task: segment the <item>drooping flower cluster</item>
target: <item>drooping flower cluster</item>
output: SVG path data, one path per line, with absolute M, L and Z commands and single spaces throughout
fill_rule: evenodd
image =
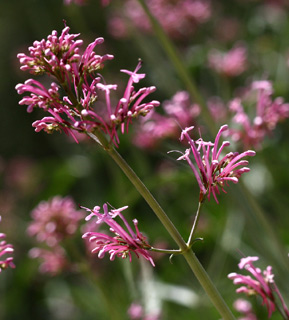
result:
M 95 246 L 91 253 L 98 253 L 98 258 L 103 258 L 106 252 L 110 255 L 110 260 L 114 260 L 117 257 L 125 258 L 128 257 L 131 262 L 132 258 L 132 251 L 138 258 L 142 256 L 154 266 L 154 263 L 152 258 L 148 252 L 151 246 L 147 242 L 146 237 L 138 230 L 138 221 L 134 218 L 133 223 L 135 227 L 135 232 L 130 226 L 124 217 L 121 212 L 127 208 L 127 206 L 117 209 L 108 210 L 107 204 L 103 204 L 104 213 L 100 213 L 100 207 L 96 205 L 92 210 L 84 207 L 82 207 L 91 213 L 86 217 L 87 222 L 93 217 L 97 218 L 96 224 L 100 224 L 104 223 L 108 225 L 110 231 L 114 235 L 109 235 L 104 233 L 91 231 L 84 233 L 83 238 L 88 240 Z M 120 218 L 126 227 L 127 231 L 115 220 L 116 216 Z
M 208 57 L 209 62 L 209 66 L 218 73 L 224 75 L 228 77 L 232 77 L 237 76 L 244 72 L 247 68 L 247 51 L 245 47 L 241 46 L 236 46 L 226 53 L 223 53 L 215 49 L 211 50 Z
M 200 202 L 204 201 L 206 198 L 210 199 L 211 193 L 218 204 L 217 196 L 220 192 L 219 188 L 226 193 L 224 186 L 230 181 L 234 183 L 237 183 L 241 175 L 246 172 L 250 171 L 249 167 L 245 167 L 248 163 L 248 161 L 242 159 L 247 156 L 254 156 L 256 152 L 249 150 L 240 154 L 236 152 L 230 152 L 224 156 L 220 156 L 224 148 L 230 145 L 229 141 L 224 141 L 220 147 L 218 147 L 221 134 L 229 128 L 226 124 L 219 129 L 219 131 L 216 136 L 214 143 L 205 141 L 201 138 L 195 141 L 190 137 L 189 132 L 194 127 L 190 127 L 183 130 L 181 136 L 180 140 L 187 140 L 189 147 L 178 160 L 186 160 L 191 168 L 197 180 L 200 190 Z M 192 161 L 190 157 L 191 153 L 193 155 L 196 165 Z
M 164 139 L 170 137 L 177 137 L 179 133 L 179 127 L 186 127 L 192 125 L 200 112 L 200 108 L 197 104 L 193 104 L 190 99 L 189 93 L 185 91 L 179 91 L 169 100 L 167 100 L 162 103 L 164 114 L 162 114 L 152 111 L 148 116 L 141 119 L 138 124 L 133 141 L 138 146 L 144 148 L 152 148 L 158 145 L 159 142 Z
M 48 249 L 34 248 L 30 250 L 30 257 L 35 258 L 40 258 L 44 261 L 40 266 L 40 271 L 49 273 L 54 275 L 62 270 L 67 264 L 65 252 L 61 244 L 62 241 L 73 235 L 77 230 L 80 220 L 84 218 L 84 213 L 80 210 L 76 208 L 74 201 L 69 197 L 64 197 L 56 196 L 47 201 L 42 201 L 31 213 L 33 220 L 29 225 L 27 229 L 27 232 L 30 236 L 35 237 L 38 242 L 45 243 L 48 247 Z
M 146 3 L 150 10 L 165 30 L 170 37 L 181 40 L 189 38 L 194 32 L 197 26 L 207 21 L 211 15 L 211 5 L 209 0 L 148 0 Z M 126 25 L 126 21 L 123 16 L 128 17 L 135 27 L 146 33 L 151 33 L 152 31 L 150 23 L 145 13 L 137 1 L 127 0 L 123 4 L 123 9 L 124 15 L 120 14 L 119 10 L 112 15 L 109 21 L 109 28 L 112 35 L 116 37 L 127 37 L 129 30 Z
M 245 275 L 234 273 L 229 273 L 228 278 L 233 280 L 233 283 L 237 285 L 242 285 L 235 291 L 238 293 L 244 293 L 248 295 L 256 295 L 262 297 L 262 304 L 267 306 L 268 313 L 268 317 L 270 318 L 272 314 L 276 309 L 276 294 L 279 299 L 281 303 L 282 307 L 282 311 L 285 316 L 289 318 L 289 311 L 279 290 L 274 280 L 274 275 L 272 272 L 272 267 L 268 266 L 263 272 L 260 268 L 255 267 L 253 263 L 260 259 L 257 257 L 251 257 L 241 258 L 239 265 L 238 264 L 239 269 L 244 269 L 248 271 L 251 275 Z
M 7 267 L 14 268 L 15 268 L 15 266 L 13 262 L 13 257 L 10 256 L 10 255 L 14 250 L 13 245 L 7 243 L 4 239 L 6 238 L 6 234 L 4 233 L 0 233 L 0 260 L 0 272 L 3 270 L 9 268 Z M 1 220 L 1 215 L 0 217 L 0 222 Z M 6 256 L 9 255 L 8 257 Z
M 113 59 L 113 55 L 107 54 L 102 56 L 98 55 L 93 51 L 95 47 L 103 42 L 104 38 L 98 38 L 87 46 L 82 55 L 80 52 L 83 40 L 75 40 L 80 34 L 69 34 L 70 27 L 65 27 L 59 37 L 56 30 L 46 38 L 40 41 L 35 41 L 29 49 L 29 55 L 22 53 L 18 55 L 22 71 L 28 71 L 34 75 L 45 74 L 51 76 L 57 81 L 51 83 L 49 89 L 35 79 L 30 79 L 16 86 L 18 94 L 29 93 L 29 95 L 23 97 L 19 104 L 28 106 L 27 111 L 30 112 L 37 107 L 47 111 L 49 115 L 33 123 L 36 132 L 43 130 L 50 133 L 56 130 L 63 130 L 66 134 L 70 135 L 77 141 L 74 131 L 87 133 L 98 129 L 108 135 L 116 146 L 119 142 L 117 130 L 120 126 L 122 134 L 127 130 L 132 119 L 148 114 L 154 107 L 159 105 L 159 101 L 143 102 L 146 97 L 156 89 L 155 87 L 145 87 L 138 90 L 134 90 L 134 84 L 139 82 L 146 75 L 137 73 L 141 67 L 141 60 L 134 71 L 122 70 L 120 71 L 129 75 L 129 79 L 122 97 L 115 104 L 111 102 L 111 91 L 117 90 L 117 84 L 107 84 L 99 73 L 103 67 L 105 61 Z M 65 95 L 61 96 L 60 91 L 64 91 Z
M 230 130 L 230 134 L 235 141 L 242 141 L 245 147 L 250 147 L 259 148 L 264 138 L 272 132 L 276 128 L 277 123 L 289 117 L 289 103 L 284 103 L 283 98 L 279 97 L 273 100 L 272 98 L 273 90 L 272 83 L 268 81 L 254 81 L 249 89 L 242 97 L 233 99 L 230 103 L 229 108 L 235 115 L 231 121 L 239 126 Z M 250 110 L 246 111 L 244 109 L 245 104 L 249 104 L 249 108 L 253 104 L 256 111 L 252 121 L 250 117 Z

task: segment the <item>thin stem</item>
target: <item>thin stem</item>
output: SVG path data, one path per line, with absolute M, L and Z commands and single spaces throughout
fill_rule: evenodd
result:
M 190 249 L 193 243 L 194 242 L 193 237 L 195 231 L 199 220 L 200 212 L 202 204 L 201 200 L 198 205 L 198 207 L 194 220 L 193 224 L 189 237 L 187 244 L 187 245 Z
M 175 255 L 180 254 L 182 254 L 182 251 L 180 249 L 174 250 L 164 249 L 152 247 L 151 246 L 149 250 L 152 251 L 162 253 Z
M 172 222 L 147 188 L 132 169 L 115 149 L 99 131 L 94 131 L 95 136 L 94 140 L 101 144 L 102 146 L 116 163 L 149 205 L 178 246 L 188 264 L 215 307 L 223 318 L 223 320 L 233 320 L 235 319 L 233 315 L 205 270 L 191 249 L 187 245 Z

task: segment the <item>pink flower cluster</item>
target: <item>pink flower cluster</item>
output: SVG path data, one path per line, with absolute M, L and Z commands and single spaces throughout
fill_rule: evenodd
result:
M 150 10 L 163 27 L 170 37 L 181 40 L 186 39 L 192 35 L 198 25 L 207 21 L 211 15 L 211 5 L 209 0 L 148 0 L 146 2 Z M 142 32 L 151 33 L 152 31 L 150 23 L 146 15 L 140 5 L 137 1 L 127 0 L 123 4 L 123 11 L 126 17 L 130 19 L 134 26 L 141 30 Z M 109 27 L 111 34 L 117 37 L 125 37 L 128 33 L 128 29 L 126 26 L 126 22 L 122 15 L 117 12 L 109 19 L 110 26 Z
M 38 242 L 45 242 L 48 246 L 52 247 L 56 245 L 61 241 L 66 238 L 74 234 L 78 227 L 80 221 L 83 217 L 83 212 L 76 208 L 74 201 L 69 197 L 64 197 L 56 196 L 48 201 L 44 201 L 40 202 L 36 208 L 32 211 L 31 215 L 33 220 L 28 227 L 27 231 L 30 236 L 35 236 Z
M 80 220 L 83 219 L 84 214 L 81 210 L 77 209 L 75 204 L 71 197 L 67 197 L 63 198 L 58 195 L 47 201 L 43 201 L 32 211 L 31 215 L 33 220 L 29 225 L 26 232 L 32 237 L 36 237 L 37 242 L 45 242 L 49 249 L 33 248 L 30 252 L 30 256 L 34 258 L 40 258 L 44 261 L 40 267 L 40 271 L 55 274 L 61 270 L 66 264 L 65 252 L 61 245 L 61 242 L 74 234 L 78 228 Z
M 242 97 L 233 99 L 230 103 L 229 108 L 235 114 L 232 120 L 232 122 L 238 125 L 239 127 L 230 130 L 230 135 L 234 141 L 242 141 L 245 148 L 249 147 L 260 148 L 261 143 L 267 135 L 269 135 L 276 127 L 277 123 L 289 117 L 289 103 L 284 103 L 283 98 L 279 97 L 273 100 L 272 98 L 273 90 L 271 82 L 267 81 L 254 81 L 251 86 Z M 250 110 L 246 112 L 243 106 L 244 104 L 256 106 L 256 112 L 252 121 L 249 116 Z
M 221 135 L 224 131 L 228 130 L 228 126 L 226 124 L 220 128 L 218 133 L 216 136 L 214 143 L 205 141 L 201 138 L 195 141 L 190 137 L 189 132 L 194 127 L 190 127 L 183 130 L 180 139 L 188 141 L 189 147 L 178 160 L 186 160 L 191 168 L 197 180 L 200 190 L 200 202 L 204 201 L 206 198 L 210 199 L 211 193 L 218 204 L 217 195 L 220 193 L 219 188 L 226 193 L 224 187 L 230 181 L 234 183 L 237 183 L 241 175 L 246 172 L 250 171 L 249 167 L 245 167 L 248 163 L 248 161 L 242 159 L 247 156 L 254 156 L 255 152 L 251 150 L 246 151 L 240 154 L 236 152 L 230 152 L 222 157 L 221 154 L 224 148 L 230 145 L 229 141 L 224 141 L 219 148 L 218 146 Z M 190 157 L 192 154 L 197 166 L 197 169 Z
M 164 114 L 162 114 L 152 111 L 148 116 L 141 119 L 138 124 L 133 141 L 135 145 L 144 148 L 155 148 L 161 140 L 170 137 L 177 137 L 179 133 L 179 127 L 186 127 L 192 125 L 195 118 L 200 114 L 200 109 L 198 105 L 191 103 L 189 93 L 185 91 L 178 91 L 172 98 L 172 99 L 164 101 L 162 105 L 163 106 Z
M 209 62 L 209 66 L 218 73 L 224 75 L 228 77 L 232 77 L 237 76 L 244 72 L 247 68 L 247 51 L 245 47 L 241 46 L 236 46 L 226 53 L 223 53 L 215 49 L 211 50 L 208 57 Z
M 243 285 L 236 290 L 237 293 L 244 293 L 248 295 L 259 295 L 262 299 L 262 304 L 267 306 L 268 314 L 269 319 L 276 308 L 276 300 L 275 293 L 280 300 L 282 305 L 282 312 L 284 312 L 285 318 L 289 317 L 289 311 L 279 290 L 277 286 L 274 281 L 274 276 L 272 272 L 272 267 L 268 266 L 262 273 L 261 269 L 254 266 L 253 262 L 260 260 L 258 257 L 251 257 L 241 258 L 239 265 L 238 264 L 239 269 L 244 269 L 248 271 L 251 275 L 245 275 L 234 273 L 230 273 L 228 276 L 229 279 L 232 279 L 234 284 L 239 285 Z
M 83 238 L 88 239 L 94 246 L 92 253 L 98 252 L 98 258 L 103 258 L 106 252 L 110 255 L 110 260 L 114 260 L 116 256 L 123 258 L 129 257 L 130 262 L 132 259 L 132 251 L 138 258 L 142 256 L 154 266 L 154 263 L 152 258 L 148 252 L 150 246 L 147 242 L 146 237 L 138 230 L 138 222 L 135 218 L 133 221 L 135 232 L 131 227 L 124 217 L 121 212 L 127 208 L 127 206 L 118 209 L 108 210 L 107 204 L 103 204 L 104 213 L 100 213 L 100 207 L 96 205 L 92 210 L 84 207 L 82 207 L 91 213 L 86 217 L 87 222 L 93 217 L 97 218 L 96 224 L 100 224 L 104 223 L 108 225 L 110 230 L 114 235 L 109 235 L 104 233 L 91 231 L 84 233 Z M 127 231 L 117 222 L 115 220 L 116 216 L 120 218 L 126 227 Z
M 3 270 L 9 268 L 7 267 L 14 268 L 15 268 L 15 266 L 13 262 L 13 257 L 9 257 L 11 256 L 5 258 L 2 256 L 8 255 L 6 254 L 10 255 L 14 250 L 13 245 L 7 243 L 4 239 L 6 238 L 6 234 L 4 233 L 0 233 L 0 258 L 5 260 L 0 260 L 0 272 Z M 0 217 L 0 222 L 1 220 L 1 215 Z
M 35 41 L 29 49 L 29 55 L 22 53 L 18 55 L 22 70 L 27 71 L 35 75 L 46 74 L 53 77 L 56 81 L 51 83 L 48 89 L 42 84 L 34 79 L 30 79 L 16 86 L 17 94 L 29 93 L 18 104 L 28 106 L 27 111 L 31 112 L 35 107 L 41 108 L 50 115 L 33 123 L 36 132 L 43 130 L 50 133 L 56 130 L 63 130 L 66 134 L 70 135 L 77 141 L 74 131 L 86 133 L 99 130 L 109 135 L 114 144 L 118 145 L 119 141 L 117 130 L 120 126 L 122 134 L 128 130 L 129 123 L 140 115 L 144 116 L 155 107 L 159 105 L 159 101 L 143 102 L 146 97 L 156 89 L 155 87 L 145 87 L 135 91 L 134 84 L 144 78 L 145 74 L 137 74 L 142 65 L 140 61 L 134 71 L 120 70 L 130 76 L 123 94 L 116 104 L 111 103 L 111 91 L 117 90 L 117 84 L 107 84 L 99 73 L 103 67 L 105 61 L 113 59 L 113 55 L 107 54 L 103 56 L 98 55 L 93 51 L 95 47 L 103 42 L 104 38 L 98 38 L 87 46 L 82 55 L 80 51 L 83 40 L 75 40 L 80 34 L 69 34 L 70 27 L 65 27 L 59 37 L 56 30 L 48 36 L 47 40 Z M 61 96 L 60 87 L 67 95 Z

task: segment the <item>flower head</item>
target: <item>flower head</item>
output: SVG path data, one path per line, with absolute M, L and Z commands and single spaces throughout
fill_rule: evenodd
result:
M 210 200 L 211 193 L 218 204 L 217 195 L 220 193 L 219 188 L 225 193 L 224 187 L 230 181 L 234 183 L 237 183 L 241 175 L 246 172 L 250 171 L 249 167 L 245 167 L 248 163 L 248 161 L 242 159 L 247 156 L 254 156 L 256 152 L 249 150 L 240 154 L 236 152 L 230 152 L 224 156 L 220 156 L 224 148 L 230 145 L 229 141 L 224 141 L 220 147 L 218 145 L 222 133 L 228 129 L 228 125 L 225 125 L 220 128 L 218 133 L 216 136 L 214 143 L 205 141 L 201 138 L 195 141 L 190 137 L 189 132 L 194 127 L 190 127 L 183 130 L 181 136 L 180 140 L 187 140 L 189 147 L 178 160 L 186 160 L 192 169 L 200 188 L 200 201 L 204 201 L 206 197 Z M 190 156 L 193 155 L 196 165 L 192 161 Z
M 15 268 L 15 266 L 13 262 L 13 257 L 10 257 L 10 255 L 14 250 L 13 245 L 9 244 L 7 244 L 5 240 L 2 240 L 6 238 L 6 234 L 2 233 L 0 233 L 0 272 L 3 270 L 9 268 L 7 267 Z M 8 253 L 9 257 L 4 258 L 3 256 L 7 255 Z M 0 217 L 0 222 L 1 220 L 1 215 Z
M 236 310 L 242 314 L 242 318 L 238 318 L 238 320 L 257 320 L 257 318 L 252 309 L 252 306 L 250 302 L 246 300 L 242 299 L 237 299 L 234 303 L 234 305 L 233 305 Z
M 274 100 L 272 99 L 273 89 L 271 82 L 267 81 L 254 81 L 248 90 L 246 90 L 245 94 L 241 97 L 236 98 L 231 101 L 229 107 L 231 111 L 235 114 L 232 120 L 237 127 L 230 129 L 230 134 L 235 141 L 242 141 L 245 147 L 253 146 L 255 148 L 259 148 L 266 135 L 270 134 L 276 127 L 277 123 L 289 117 L 289 104 L 284 102 L 282 98 L 278 97 Z M 246 104 L 250 105 L 252 104 L 256 105 L 256 111 L 253 119 L 250 118 L 249 113 L 245 111 L 244 106 Z
M 229 279 L 232 279 L 234 284 L 239 285 L 243 285 L 236 290 L 237 294 L 242 292 L 248 295 L 259 295 L 262 299 L 263 305 L 266 305 L 268 312 L 269 319 L 276 308 L 276 300 L 275 293 L 281 301 L 284 312 L 288 318 L 289 316 L 289 312 L 287 307 L 285 304 L 280 292 L 275 283 L 274 279 L 274 275 L 272 272 L 272 267 L 268 266 L 263 272 L 260 268 L 255 267 L 253 263 L 259 260 L 259 258 L 254 256 L 254 257 L 249 256 L 241 259 L 239 265 L 238 265 L 240 269 L 244 269 L 252 275 L 245 275 L 234 273 L 230 273 L 228 276 Z
M 91 213 L 86 218 L 87 221 L 94 217 L 97 218 L 96 224 L 100 224 L 104 223 L 108 225 L 110 232 L 114 235 L 110 235 L 99 232 L 86 232 L 83 236 L 84 239 L 88 239 L 95 246 L 91 253 L 97 252 L 99 258 L 103 258 L 106 252 L 110 255 L 110 260 L 114 260 L 116 256 L 123 258 L 129 257 L 130 261 L 132 260 L 132 251 L 139 259 L 139 256 L 143 256 L 147 260 L 154 266 L 152 258 L 148 252 L 151 246 L 147 243 L 146 238 L 138 229 L 138 222 L 135 218 L 133 222 L 135 229 L 134 232 L 124 217 L 121 212 L 127 208 L 127 206 L 109 211 L 106 203 L 103 206 L 104 213 L 100 213 L 100 208 L 98 205 L 92 210 L 82 207 Z M 126 230 L 115 220 L 116 216 L 120 218 L 124 224 L 127 230 Z
M 46 242 L 47 246 L 53 247 L 57 245 L 60 241 L 74 234 L 78 227 L 80 221 L 83 217 L 83 212 L 77 208 L 73 200 L 69 197 L 61 198 L 60 196 L 56 196 L 48 201 L 44 201 L 40 202 L 38 206 L 31 213 L 33 220 L 28 227 L 27 231 L 30 236 L 35 236 L 39 242 Z
M 237 76 L 242 73 L 247 69 L 247 51 L 245 47 L 237 46 L 224 54 L 216 50 L 212 50 L 209 54 L 209 66 L 215 71 L 228 77 L 232 77 Z
M 127 130 L 132 119 L 148 114 L 154 107 L 159 105 L 158 101 L 143 102 L 148 95 L 156 90 L 154 86 L 135 89 L 133 85 L 144 78 L 145 74 L 138 72 L 141 67 L 141 60 L 134 71 L 123 70 L 129 77 L 124 93 L 116 103 L 111 103 L 111 92 L 117 90 L 117 84 L 107 84 L 99 73 L 104 66 L 104 62 L 114 58 L 111 54 L 99 55 L 94 52 L 95 47 L 103 42 L 104 38 L 98 38 L 87 46 L 83 53 L 80 53 L 83 41 L 77 39 L 80 34 L 69 34 L 70 29 L 67 25 L 60 35 L 55 31 L 45 39 L 39 41 L 35 41 L 29 49 L 29 54 L 19 53 L 18 57 L 23 71 L 29 71 L 32 75 L 47 74 L 55 80 L 50 85 L 49 89 L 38 81 L 30 79 L 16 86 L 18 94 L 28 93 L 18 104 L 28 106 L 27 111 L 31 112 L 35 108 L 41 108 L 50 115 L 33 123 L 36 132 L 43 130 L 49 133 L 56 131 L 63 131 L 78 141 L 74 132 L 90 133 L 97 129 L 110 136 L 112 142 L 117 146 L 119 142 L 117 130 L 120 126 L 122 134 Z M 64 91 L 64 95 L 59 93 Z
M 189 93 L 186 91 L 179 91 L 169 100 L 165 100 L 163 103 L 164 114 L 162 114 L 152 111 L 148 116 L 141 119 L 138 124 L 134 138 L 134 143 L 140 147 L 149 149 L 157 146 L 160 141 L 166 138 L 177 137 L 179 130 L 179 126 L 184 127 L 192 125 L 200 112 L 200 108 L 197 104 L 193 104 L 190 99 Z

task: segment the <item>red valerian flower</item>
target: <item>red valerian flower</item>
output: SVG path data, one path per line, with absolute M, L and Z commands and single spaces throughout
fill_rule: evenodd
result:
M 133 230 L 124 217 L 121 212 L 127 208 L 127 206 L 117 209 L 108 210 L 107 204 L 103 204 L 104 213 L 100 213 L 100 207 L 96 205 L 92 210 L 84 207 L 90 214 L 86 218 L 87 221 L 94 217 L 97 218 L 96 224 L 100 224 L 104 223 L 108 225 L 110 232 L 114 235 L 110 235 L 99 232 L 86 232 L 83 236 L 84 239 L 88 239 L 95 246 L 91 253 L 97 252 L 99 258 L 103 258 L 106 252 L 110 255 L 110 260 L 114 260 L 116 256 L 123 258 L 129 257 L 130 262 L 132 259 L 132 251 L 138 258 L 142 256 L 154 266 L 153 260 L 148 251 L 151 247 L 147 242 L 146 237 L 138 230 L 138 222 L 135 218 L 133 221 L 135 228 L 135 232 Z M 127 231 L 115 220 L 116 216 L 120 218 L 126 227 Z
M 229 133 L 233 140 L 237 141 L 241 141 L 246 148 L 250 146 L 256 148 L 260 148 L 262 143 L 266 136 L 271 134 L 276 127 L 278 123 L 289 117 L 289 103 L 285 103 L 282 97 L 272 98 L 274 91 L 271 81 L 254 81 L 241 97 L 237 97 L 230 102 L 229 108 L 235 114 L 231 121 L 236 124 L 234 128 L 230 129 Z M 247 104 L 256 104 L 256 112 L 252 120 L 244 107 Z
M 35 236 L 39 242 L 45 242 L 50 247 L 54 247 L 61 241 L 74 234 L 79 226 L 79 221 L 84 217 L 84 213 L 76 207 L 75 203 L 71 197 L 64 197 L 56 196 L 49 200 L 40 202 L 36 208 L 31 213 L 33 220 L 28 226 L 27 231 L 30 236 Z
M 49 90 L 37 80 L 30 79 L 15 87 L 19 95 L 28 92 L 29 95 L 23 97 L 19 104 L 28 106 L 27 111 L 32 112 L 34 108 L 41 108 L 50 115 L 33 123 L 36 132 L 43 130 L 49 133 L 62 130 L 77 142 L 75 132 L 92 133 L 95 129 L 109 135 L 112 142 L 117 146 L 119 142 L 117 130 L 120 126 L 122 134 L 127 131 L 132 119 L 148 114 L 154 107 L 159 105 L 158 101 L 143 102 L 148 95 L 156 90 L 154 86 L 135 89 L 133 85 L 145 77 L 144 73 L 138 73 L 142 63 L 139 61 L 134 71 L 121 70 L 121 72 L 128 74 L 129 78 L 124 93 L 116 103 L 111 103 L 111 92 L 117 90 L 117 84 L 108 84 L 100 73 L 105 61 L 113 59 L 113 55 L 107 54 L 102 56 L 95 53 L 94 48 L 98 45 L 103 43 L 104 38 L 98 38 L 87 46 L 83 54 L 79 54 L 84 41 L 76 39 L 80 34 L 69 34 L 69 26 L 66 26 L 59 37 L 56 30 L 46 38 L 40 41 L 35 41 L 29 49 L 29 54 L 19 53 L 18 57 L 23 71 L 28 71 L 34 75 L 45 74 L 52 77 L 55 81 L 51 83 Z M 64 95 L 59 93 L 64 91 Z M 102 97 L 104 92 L 104 102 Z
M 195 141 L 190 136 L 188 132 L 193 129 L 193 127 L 185 128 L 182 132 L 180 140 L 184 140 L 186 139 L 190 147 L 183 154 L 178 160 L 186 160 L 190 166 L 196 178 L 200 188 L 200 202 L 204 201 L 206 198 L 210 199 L 211 193 L 218 204 L 217 195 L 220 193 L 219 188 L 226 193 L 224 186 L 230 181 L 237 183 L 241 175 L 251 170 L 244 166 L 248 165 L 248 161 L 242 159 L 247 156 L 254 156 L 255 152 L 251 150 L 246 151 L 240 154 L 236 152 L 230 152 L 224 156 L 220 156 L 224 148 L 230 145 L 229 141 L 224 141 L 220 147 L 218 145 L 222 133 L 228 129 L 228 125 L 223 125 L 219 130 L 216 136 L 214 143 L 205 141 L 201 138 Z M 197 168 L 190 158 L 191 154 L 193 155 Z

